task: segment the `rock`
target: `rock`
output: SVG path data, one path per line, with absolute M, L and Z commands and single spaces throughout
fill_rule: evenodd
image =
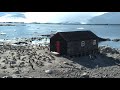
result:
M 64 78 L 64 76 L 60 76 L 60 78 Z
M 116 42 L 120 41 L 120 39 L 113 39 L 112 41 Z
M 60 56 L 61 55 L 57 52 L 51 52 L 51 54 L 56 56 Z
M 7 62 L 5 61 L 7 60 L 2 60 L 3 63 Z
M 34 78 L 32 77 L 27 77 L 30 78 Z
M 52 70 L 45 70 L 46 75 L 47 74 L 51 74 L 52 72 Z
M 16 66 L 10 65 L 10 68 L 14 68 Z
M 11 64 L 16 64 L 16 61 L 10 61 Z
M 99 48 L 100 49 L 100 53 L 104 54 L 108 53 L 115 54 L 119 54 L 119 51 L 113 48 L 106 46 L 108 47 L 104 46 Z
M 96 68 L 100 67 L 98 66 L 100 65 L 96 65 Z
M 14 78 L 18 78 L 18 76 L 14 74 L 11 76 Z
M 78 69 L 83 70 L 84 70 L 84 67 L 83 66 L 79 66 Z
M 6 66 L 2 66 L 1 69 L 6 69 L 7 67 Z
M 100 38 L 99 36 L 99 41 L 111 41 L 111 39 L 109 38 Z
M 81 76 L 81 78 L 89 78 L 89 74 L 88 76 L 86 72 L 84 72 Z
M 19 74 L 21 73 L 17 70 L 17 71 L 12 72 L 15 74 Z
M 4 76 L 1 78 L 14 78 L 11 76 Z
M 17 43 L 13 43 L 18 45 L 21 44 L 29 44 L 26 42 L 15 42 Z
M 57 66 L 60 68 L 65 68 L 61 65 Z
M 22 67 L 26 66 L 25 65 L 25 62 L 20 62 L 19 66 Z
M 66 62 L 62 62 L 65 64 L 71 66 L 72 66 L 74 65 Z
M 69 74 L 67 74 L 66 77 L 69 77 Z
M 20 65 L 24 65 L 25 63 L 26 62 L 21 62 Z
M 63 64 L 69 64 L 67 62 L 63 62 Z
M 89 78 L 97 78 L 97 76 L 92 76 Z
M 23 76 L 23 78 L 30 78 L 27 76 Z
M 48 63 L 53 63 L 50 61 L 48 61 Z
M 100 77 L 103 78 L 109 78 L 107 74 L 103 76 Z

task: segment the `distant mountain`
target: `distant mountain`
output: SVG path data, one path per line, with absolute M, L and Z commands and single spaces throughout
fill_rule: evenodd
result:
M 26 17 L 23 12 L 0 12 L 0 22 L 25 22 L 23 21 L 27 18 Z
M 82 24 L 79 22 L 74 22 L 76 21 L 69 22 L 71 21 L 65 21 L 67 22 L 62 22 L 59 24 Z
M 61 23 L 68 24 L 83 24 L 87 22 L 89 18 L 90 18 L 92 17 L 85 15 L 87 16 L 83 15 L 79 14 L 80 13 L 77 13 L 73 14 L 69 14 L 62 17 L 61 18 L 60 16 L 58 21 Z
M 78 22 L 65 22 L 53 23 L 52 22 L 44 23 L 34 22 L 30 22 L 33 24 L 58 24 L 67 25 L 71 25 L 69 24 L 74 25 L 78 25 L 82 23 Z
M 88 24 L 120 24 L 120 12 L 108 12 L 110 13 L 106 13 L 102 15 L 98 16 L 96 16 L 92 18 L 88 21 Z
M 20 13 L 14 13 L 16 14 L 11 14 L 13 15 L 9 17 L 13 17 L 16 18 L 14 17 L 19 18 L 26 18 L 24 14 Z
M 25 15 L 23 13 L 19 12 L 0 12 L 0 17 L 8 15 L 6 16 L 9 17 L 16 17 L 21 18 L 25 18 Z

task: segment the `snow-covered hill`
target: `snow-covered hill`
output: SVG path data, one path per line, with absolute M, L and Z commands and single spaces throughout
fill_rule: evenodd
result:
M 88 24 L 120 24 L 120 12 L 108 12 L 110 13 L 106 13 L 102 15 L 94 17 L 88 21 Z

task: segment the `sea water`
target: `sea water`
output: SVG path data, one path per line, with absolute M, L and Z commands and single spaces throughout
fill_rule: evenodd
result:
M 14 26 L 0 26 L 0 33 L 4 33 L 5 34 L 0 34 L 0 41 L 4 40 L 5 39 L 11 40 L 13 39 L 20 38 L 24 38 L 39 37 L 41 35 L 51 34 L 51 32 L 58 32 L 71 31 L 75 31 L 90 30 L 98 36 L 104 38 L 117 39 L 115 38 L 120 39 L 120 25 L 68 25 L 52 24 L 17 24 Z M 116 42 L 108 41 L 107 42 L 103 42 L 98 45 L 108 45 L 112 47 L 119 48 L 120 48 L 120 42 Z

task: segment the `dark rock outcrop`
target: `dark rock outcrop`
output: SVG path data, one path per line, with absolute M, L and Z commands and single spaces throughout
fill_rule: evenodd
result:
M 114 39 L 111 41 L 118 42 L 120 41 L 120 39 Z
M 99 42 L 104 41 L 110 41 L 112 40 L 108 38 L 104 38 L 98 37 Z
M 21 44 L 29 44 L 26 42 L 15 42 L 17 43 L 13 43 L 18 45 Z

